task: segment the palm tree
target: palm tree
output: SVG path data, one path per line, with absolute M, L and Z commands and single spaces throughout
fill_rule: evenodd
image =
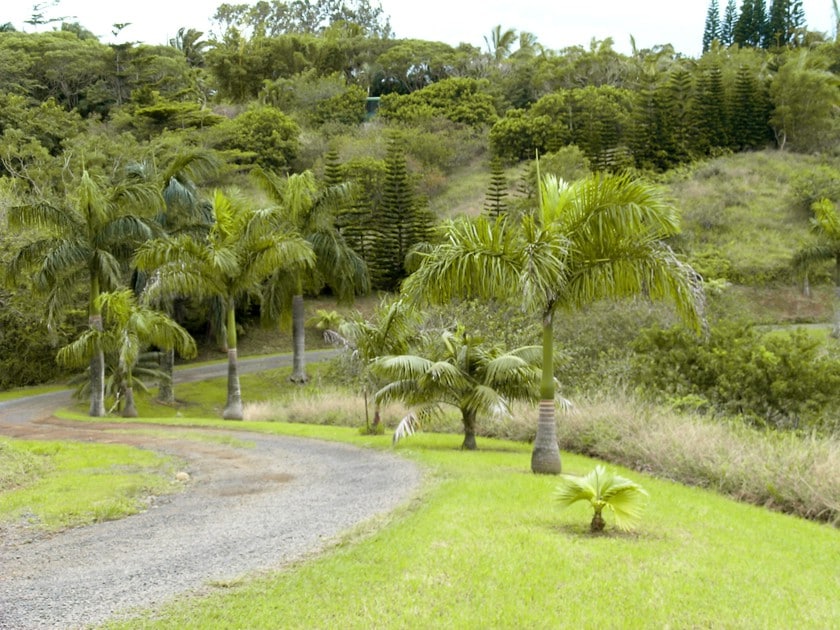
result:
M 137 414 L 132 388 L 136 382 L 133 370 L 144 347 L 152 344 L 164 350 L 174 349 L 188 359 L 196 354 L 195 342 L 187 331 L 163 313 L 138 303 L 132 291 L 125 289 L 121 291 L 101 293 L 96 300 L 98 309 L 104 313 L 104 331 L 89 329 L 76 340 L 59 351 L 56 359 L 63 365 L 79 367 L 89 360 L 97 348 L 114 351 L 117 356 L 116 372 L 118 381 L 118 390 L 124 401 L 122 416 L 135 418 Z
M 517 33 L 515 29 L 507 29 L 503 31 L 501 25 L 496 25 L 492 30 L 489 39 L 486 35 L 484 39 L 489 53 L 493 59 L 498 64 L 511 54 L 511 48 L 517 39 Z
M 335 224 L 336 212 L 349 198 L 348 186 L 339 185 L 320 190 L 311 171 L 282 178 L 256 167 L 253 172 L 256 181 L 275 204 L 283 223 L 303 235 L 314 251 L 316 263 L 313 268 L 301 268 L 298 274 L 274 274 L 268 281 L 266 316 L 277 321 L 291 306 L 293 339 L 293 368 L 290 381 L 303 384 L 309 380 L 305 370 L 305 321 L 303 297 L 305 287 L 313 291 L 320 291 L 326 284 L 341 302 L 351 302 L 357 293 L 368 293 L 369 279 L 365 262 L 346 242 Z
M 8 218 L 10 226 L 35 228 L 42 234 L 40 238 L 26 245 L 15 254 L 8 268 L 9 279 L 15 283 L 26 270 L 34 269 L 34 287 L 48 294 L 47 323 L 53 327 L 71 302 L 74 289 L 81 280 L 88 284 L 88 321 L 91 330 L 102 332 L 102 317 L 98 299 L 101 292 L 114 289 L 124 282 L 125 271 L 122 262 L 130 257 L 135 246 L 156 234 L 156 226 L 151 219 L 162 204 L 159 192 L 143 182 L 130 181 L 109 187 L 99 182 L 84 170 L 75 189 L 68 194 L 64 203 L 56 204 L 44 199 L 9 209 Z M 104 396 L 104 357 L 101 347 L 95 347 L 91 355 L 90 376 L 91 380 L 90 415 L 96 417 L 105 415 Z
M 375 374 L 391 381 L 374 395 L 378 403 L 397 399 L 417 408 L 416 417 L 422 422 L 423 418 L 438 411 L 443 404 L 459 409 L 464 429 L 463 449 L 473 450 L 477 449 L 475 435 L 477 419 L 480 415 L 509 412 L 509 402 L 515 400 L 536 400 L 535 384 L 539 379 L 540 348 L 535 346 L 521 348 L 508 352 L 503 352 L 497 348 L 483 346 L 480 339 L 461 330 L 443 332 L 440 352 L 431 359 L 415 355 L 383 356 L 374 361 L 371 368 Z
M 834 261 L 834 281 L 835 285 L 834 318 L 832 336 L 840 339 L 840 215 L 836 206 L 831 200 L 823 199 L 812 203 L 812 209 L 815 215 L 811 220 L 812 228 L 815 235 L 813 242 L 797 253 L 794 259 L 794 266 L 806 270 L 816 263 L 828 260 Z
M 237 359 L 237 340 L 235 311 L 237 300 L 250 296 L 262 298 L 262 286 L 265 279 L 280 270 L 293 275 L 314 264 L 314 255 L 310 246 L 293 230 L 282 231 L 278 227 L 276 211 L 250 209 L 238 198 L 216 190 L 213 201 L 214 221 L 206 240 L 187 234 L 150 241 L 141 246 L 135 258 L 135 265 L 154 276 L 146 289 L 151 301 L 162 295 L 179 295 L 218 299 L 223 303 L 228 359 L 228 381 L 227 402 L 222 415 L 224 419 L 243 419 Z
M 551 176 L 540 177 L 539 206 L 516 223 L 502 217 L 491 223 L 487 218 L 453 220 L 443 226 L 441 243 L 423 256 L 419 269 L 406 280 L 403 291 L 414 301 L 447 302 L 455 298 L 475 296 L 486 299 L 517 300 L 538 316 L 542 324 L 542 368 L 539 415 L 531 463 L 533 472 L 557 474 L 562 470 L 556 435 L 555 386 L 553 372 L 553 321 L 559 308 L 572 309 L 603 298 L 643 294 L 653 299 L 672 298 L 680 314 L 691 324 L 699 327 L 702 292 L 696 274 L 679 260 L 661 240 L 678 233 L 678 213 L 653 186 L 627 175 L 594 174 L 569 186 Z
M 605 469 L 602 465 L 598 465 L 593 471 L 582 477 L 563 475 L 562 482 L 556 489 L 555 496 L 562 506 L 566 507 L 580 501 L 588 501 L 593 509 L 593 518 L 590 525 L 591 532 L 595 533 L 603 531 L 605 524 L 602 513 L 605 507 L 614 515 L 616 527 L 625 531 L 633 528 L 641 517 L 644 497 L 648 496 L 646 491 L 639 485 L 632 481 Z
M 164 203 L 155 220 L 167 234 L 192 233 L 197 236 L 205 235 L 209 231 L 212 221 L 209 204 L 199 196 L 195 181 L 218 174 L 221 164 L 215 154 L 206 151 L 190 150 L 168 156 L 161 160 L 153 159 L 129 165 L 131 175 L 160 188 Z M 174 348 L 160 353 L 161 375 L 157 399 L 167 405 L 175 402 L 173 383 L 174 359 Z M 161 303 L 156 306 L 177 320 L 176 307 L 179 296 L 163 296 Z M 136 293 L 140 295 L 147 279 L 143 273 L 135 272 L 132 283 Z
M 368 397 L 371 386 L 377 386 L 375 378 L 369 369 L 372 363 L 377 357 L 406 353 L 409 348 L 409 339 L 414 333 L 419 320 L 420 314 L 405 301 L 399 299 L 383 298 L 371 319 L 366 319 L 358 312 L 340 325 L 337 332 L 333 337 L 334 342 L 342 344 L 352 351 L 352 355 L 361 365 L 361 374 L 366 413 L 366 427 L 368 431 L 374 433 L 378 432 L 381 420 L 381 401 L 374 399 L 374 414 L 372 428 L 368 420 Z

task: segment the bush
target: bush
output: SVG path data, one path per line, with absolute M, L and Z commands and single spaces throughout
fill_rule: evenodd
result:
M 713 327 L 707 339 L 700 339 L 679 326 L 668 329 L 652 328 L 643 331 L 633 344 L 634 355 L 630 372 L 631 381 L 639 393 L 648 399 L 697 408 L 706 407 L 719 414 L 736 415 L 755 425 L 784 429 L 812 428 L 827 431 L 836 430 L 836 421 L 832 421 L 828 412 L 840 408 L 840 360 L 823 351 L 822 342 L 802 329 L 789 332 L 779 331 L 763 335 L 743 324 L 724 323 Z

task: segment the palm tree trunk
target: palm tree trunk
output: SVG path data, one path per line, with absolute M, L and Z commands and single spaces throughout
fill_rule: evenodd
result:
M 305 371 L 305 341 L 303 294 L 293 296 L 292 306 L 293 328 L 293 370 L 289 380 L 295 383 L 304 384 L 308 381 L 308 377 Z
M 554 379 L 553 368 L 553 337 L 552 314 L 549 309 L 543 316 L 543 358 L 538 423 L 531 461 L 531 468 L 534 473 L 547 474 L 559 474 L 562 468 L 556 433 L 556 420 Z
M 89 416 L 94 417 L 104 417 L 106 414 L 104 397 L 105 375 L 105 366 L 104 355 L 101 344 L 97 342 L 90 364 L 90 401 Z M 99 295 L 99 280 L 93 271 L 91 277 L 89 315 L 89 325 L 91 329 L 102 332 L 103 328 L 102 315 L 96 305 L 96 301 Z
M 590 526 L 590 531 L 594 533 L 600 532 L 604 530 L 605 526 L 605 522 L 603 518 L 602 514 L 600 510 L 596 510 L 593 516 Z
M 173 404 L 175 400 L 173 385 L 174 357 L 174 348 L 167 350 L 161 351 L 159 360 L 160 364 L 161 376 L 159 382 L 159 387 L 157 399 L 160 403 Z
M 476 417 L 475 411 L 462 411 L 462 420 L 464 427 L 464 440 L 461 448 L 464 450 L 476 450 L 477 448 L 475 433 Z
M 133 394 L 133 388 L 129 386 L 124 388 L 124 406 L 121 416 L 128 418 L 136 418 L 138 415 Z
M 228 420 L 243 420 L 243 413 L 240 384 L 238 373 L 236 329 L 235 314 L 235 306 L 232 299 L 228 307 L 227 320 L 228 374 L 227 399 L 226 406 L 223 412 L 223 419 Z

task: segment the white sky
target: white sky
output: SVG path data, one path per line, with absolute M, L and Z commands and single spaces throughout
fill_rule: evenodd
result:
M 542 45 L 554 50 L 574 45 L 587 46 L 592 38 L 601 39 L 612 37 L 619 52 L 629 53 L 631 34 L 640 49 L 670 42 L 680 52 L 690 56 L 699 56 L 703 29 L 709 0 L 423 0 L 381 0 L 382 7 L 391 18 L 391 25 L 397 37 L 442 41 L 454 45 L 465 42 L 484 48 L 484 39 L 496 25 L 534 33 Z M 206 32 L 210 31 L 210 19 L 221 2 L 217 0 L 59 0 L 57 6 L 44 9 L 48 17 L 70 16 L 106 42 L 113 42 L 112 23 L 130 22 L 119 37 L 120 41 L 141 41 L 153 44 L 165 44 L 181 27 L 194 28 Z M 807 23 L 810 30 L 833 34 L 833 14 L 831 0 L 803 0 Z M 33 30 L 23 22 L 31 16 L 34 2 L 12 0 L 0 12 L 0 22 L 11 22 L 19 30 Z M 722 7 L 727 0 L 718 0 Z

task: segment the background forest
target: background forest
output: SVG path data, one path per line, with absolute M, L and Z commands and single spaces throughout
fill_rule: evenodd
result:
M 56 362 L 56 353 L 103 319 L 95 294 L 129 288 L 138 296 L 154 294 L 154 265 L 136 258 L 144 243 L 163 235 L 206 243 L 240 228 L 221 224 L 225 205 L 285 209 L 284 231 L 314 244 L 328 237 L 347 260 L 276 258 L 273 270 L 224 292 L 210 281 L 158 296 L 156 304 L 196 338 L 203 357 L 238 346 L 253 353 L 289 348 L 292 299 L 306 297 L 328 312 L 357 298 L 364 314 L 372 313 L 378 292 L 394 292 L 413 269 L 412 253 L 428 247 L 441 220 L 461 215 L 519 216 L 536 206 L 536 153 L 542 170 L 571 182 L 595 171 L 634 173 L 660 185 L 682 213 L 683 230 L 668 243 L 705 280 L 709 332 L 703 340 L 677 327 L 670 309 L 637 301 L 602 303 L 565 315 L 555 329 L 558 352 L 556 374 L 566 395 L 619 390 L 687 409 L 742 417 L 752 425 L 834 432 L 840 403 L 840 362 L 829 336 L 789 325 L 829 323 L 840 255 L 840 38 L 809 31 L 799 3 L 787 0 L 710 3 L 700 58 L 685 57 L 668 45 L 620 55 L 609 40 L 591 42 L 590 47 L 546 48 L 532 34 L 498 26 L 486 36 L 486 48 L 392 38 L 386 14 L 366 1 L 272 2 L 220 6 L 215 16 L 223 36 L 214 39 L 185 25 L 168 46 L 102 43 L 79 23 L 60 23 L 52 32 L 28 33 L 0 26 L 0 211 L 3 215 L 1 263 L 9 272 L 0 297 L 0 388 L 63 380 L 80 360 Z M 426 327 L 460 325 L 511 347 L 534 343 L 540 331 L 517 309 L 461 303 L 432 312 Z M 115 349 L 108 365 L 123 365 Z M 319 339 L 312 324 L 308 343 Z

